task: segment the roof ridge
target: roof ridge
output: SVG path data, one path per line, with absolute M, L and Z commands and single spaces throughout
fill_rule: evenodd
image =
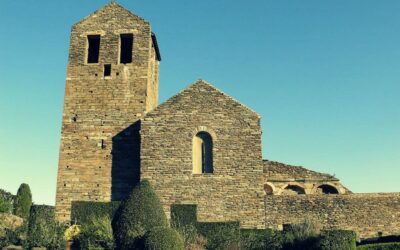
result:
M 159 105 L 154 109 L 146 114 L 151 114 L 154 110 L 154 112 L 158 110 L 169 103 L 173 101 L 174 99 L 187 91 L 189 91 L 199 84 L 204 84 L 210 87 L 223 95 L 233 102 L 237 103 L 243 108 L 255 114 L 259 118 L 261 117 L 258 113 L 244 105 L 243 104 L 224 92 L 214 86 L 210 83 L 202 79 L 198 79 L 192 83 L 188 85 L 188 86 L 169 98 L 164 102 Z
M 138 18 L 145 22 L 149 22 L 143 18 L 135 14 L 131 11 L 119 4 L 114 1 L 110 1 L 110 2 L 102 6 L 94 11 L 88 15 L 86 16 L 82 19 L 74 24 L 73 26 L 75 26 L 87 20 L 94 15 L 98 13 L 106 8 L 110 6 L 114 6 L 122 9 L 126 11 L 133 16 Z

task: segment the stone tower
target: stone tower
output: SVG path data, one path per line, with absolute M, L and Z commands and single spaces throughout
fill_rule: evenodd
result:
M 59 220 L 70 220 L 70 214 L 71 202 L 76 200 L 99 201 L 121 200 L 127 195 L 135 183 L 139 181 L 140 165 L 140 118 L 157 106 L 158 92 L 158 72 L 160 56 L 156 39 L 148 22 L 137 16 L 115 3 L 111 2 L 76 24 L 72 27 L 70 44 L 65 93 L 57 183 L 56 208 L 56 215 Z

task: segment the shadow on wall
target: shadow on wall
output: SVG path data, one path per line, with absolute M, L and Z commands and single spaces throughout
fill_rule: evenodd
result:
M 111 174 L 112 178 L 111 197 L 111 201 L 119 201 L 125 199 L 133 188 L 140 180 L 140 125 L 141 127 L 140 121 L 137 121 L 116 135 L 112 139 L 112 170 Z

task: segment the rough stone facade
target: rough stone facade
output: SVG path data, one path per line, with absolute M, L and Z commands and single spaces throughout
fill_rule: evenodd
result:
M 159 196 L 168 216 L 171 204 L 198 204 L 198 217 L 200 221 L 240 221 L 243 227 L 263 227 L 264 202 L 263 181 L 262 175 L 263 169 L 262 162 L 260 116 L 203 81 L 198 81 L 145 116 L 142 122 L 141 137 L 141 177 L 149 180 Z M 214 143 L 213 151 L 214 173 L 193 174 L 192 149 L 193 138 L 199 131 L 204 131 L 210 134 Z
M 115 3 L 111 2 L 88 17 L 74 25 L 72 29 L 66 84 L 57 182 L 56 215 L 59 220 L 69 220 L 71 203 L 78 200 L 97 201 L 123 200 L 139 180 L 144 178 L 149 180 L 160 198 L 168 218 L 171 204 L 197 204 L 199 221 L 207 222 L 230 221 L 240 221 L 242 228 L 281 228 L 284 224 L 297 223 L 310 216 L 325 228 L 338 228 L 355 230 L 361 238 L 383 235 L 400 234 L 400 194 L 352 194 L 337 178 L 300 167 L 262 160 L 260 116 L 254 112 L 202 80 L 198 81 L 157 107 L 159 63 L 160 57 L 157 42 L 149 23 Z M 122 36 L 133 35 L 133 46 L 129 50 L 132 54 L 132 62 L 121 62 Z M 91 48 L 89 40 L 93 35 L 100 36 L 98 63 L 87 63 Z
M 354 230 L 360 238 L 372 238 L 381 235 L 400 235 L 400 193 L 377 193 L 373 194 L 326 195 L 302 195 L 294 196 L 266 196 L 266 212 L 265 221 L 267 227 L 281 229 L 284 224 L 300 223 L 305 217 L 314 221 L 324 229 L 343 229 Z
M 155 42 L 155 38 L 152 34 L 149 23 L 113 2 L 72 26 L 65 94 L 57 184 L 56 208 L 57 218 L 64 220 L 69 220 L 71 201 L 76 200 L 109 201 L 122 199 L 139 179 L 140 159 L 140 149 L 139 120 L 144 114 L 157 106 L 158 88 L 158 76 L 159 56 Z M 120 64 L 120 34 L 133 34 L 132 63 Z M 87 63 L 88 53 L 88 35 L 100 35 L 99 63 Z M 104 76 L 104 64 L 111 64 L 111 76 Z

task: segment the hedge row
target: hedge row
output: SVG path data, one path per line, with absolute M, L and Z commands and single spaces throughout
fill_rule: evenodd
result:
M 199 234 L 203 236 L 207 239 L 207 249 L 223 249 L 232 248 L 239 245 L 240 239 L 240 227 L 239 222 L 214 222 L 210 223 L 206 222 L 197 222 L 197 205 L 180 205 L 176 204 L 171 206 L 171 223 L 173 227 L 178 229 L 190 226 L 194 226 Z
M 271 249 L 270 242 L 271 240 L 275 240 L 274 237 L 274 231 L 271 229 L 240 229 L 240 249 L 247 250 L 258 250 Z
M 322 250 L 344 250 L 342 249 L 351 250 L 355 250 L 356 248 L 356 234 L 354 231 L 344 230 L 331 230 L 327 231 L 322 231 L 320 236 L 319 243 L 319 248 Z
M 357 250 L 399 250 L 400 248 L 400 242 L 395 242 L 397 243 L 384 243 L 372 244 L 362 245 L 357 247 Z
M 306 249 L 333 250 L 352 250 L 356 249 L 356 235 L 353 231 L 341 230 L 322 231 L 320 235 L 315 234 L 309 235 L 297 235 L 301 228 L 295 231 L 295 226 L 290 227 L 285 231 L 282 232 L 269 229 L 240 229 L 239 222 L 227 222 L 211 223 L 197 222 L 196 212 L 196 205 L 171 205 L 171 221 L 173 226 L 177 228 L 191 225 L 195 225 L 199 234 L 203 235 L 207 240 L 207 249 L 221 249 L 238 248 L 240 243 L 240 248 L 245 250 L 278 249 Z
M 239 245 L 240 237 L 240 227 L 239 222 L 213 222 L 209 223 L 205 222 L 198 222 L 196 227 L 199 234 L 203 235 L 207 240 L 207 246 L 206 244 L 207 249 L 228 249 L 235 248 Z
M 113 218 L 117 211 L 121 203 L 120 201 L 106 202 L 79 201 L 73 201 L 71 209 L 71 220 L 77 224 L 82 225 L 86 224 L 91 223 L 92 219 L 97 218 L 109 217 L 111 219 Z
M 177 228 L 181 227 L 190 226 L 196 226 L 197 220 L 197 205 L 182 205 L 174 204 L 172 205 L 171 206 L 171 222 L 173 226 Z

